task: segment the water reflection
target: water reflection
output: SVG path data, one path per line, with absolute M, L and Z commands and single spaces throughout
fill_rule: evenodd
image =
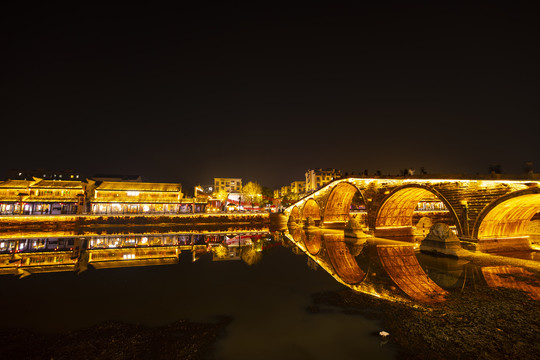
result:
M 352 290 L 395 301 L 417 301 L 425 303 L 445 301 L 449 291 L 461 291 L 465 288 L 481 285 L 519 289 L 529 293 L 533 299 L 540 299 L 540 284 L 535 274 L 516 266 L 478 266 L 465 259 L 437 257 L 420 253 L 416 244 L 365 236 L 360 237 L 346 236 L 343 230 L 324 229 L 313 226 L 293 226 L 280 233 L 264 231 L 190 233 L 163 232 L 155 233 L 76 236 L 61 237 L 13 238 L 0 239 L 0 274 L 10 274 L 23 278 L 36 273 L 73 271 L 79 274 L 90 269 L 99 269 L 177 264 L 182 253 L 189 253 L 193 262 L 208 254 L 213 261 L 241 261 L 248 265 L 254 265 L 261 261 L 264 249 L 281 245 L 283 241 L 290 243 L 294 253 L 307 256 L 307 265 L 312 269 L 322 268 L 338 281 Z
M 392 347 L 380 347 L 378 337 L 370 335 L 381 329 L 377 321 L 347 314 L 340 309 L 325 308 L 318 312 L 309 311 L 313 293 L 338 291 L 344 287 L 322 271 L 315 272 L 306 267 L 303 258 L 310 259 L 313 267 L 320 267 L 280 233 L 243 231 L 228 233 L 162 233 L 8 239 L 16 243 L 5 244 L 0 257 L 0 274 L 11 275 L 0 277 L 3 288 L 10 289 L 0 304 L 3 309 L 25 309 L 18 313 L 14 311 L 4 315 L 3 325 L 21 328 L 34 328 L 50 332 L 78 329 L 111 320 L 155 326 L 186 318 L 196 321 L 212 321 L 216 315 L 225 315 L 233 319 L 223 337 L 216 345 L 216 358 L 231 359 L 247 358 L 268 359 L 328 358 L 347 359 L 356 353 L 372 359 L 391 359 L 395 357 Z M 304 238 L 323 243 L 322 234 L 315 232 Z M 59 312 L 42 310 L 62 308 Z
M 274 240 L 269 232 L 246 232 L 244 233 L 203 233 L 130 234 L 124 235 L 35 238 L 6 239 L 0 240 L 0 274 L 15 274 L 22 278 L 35 273 L 73 271 L 80 273 L 91 267 L 95 269 L 174 264 L 178 263 L 180 254 L 185 251 L 191 253 L 192 261 L 196 261 L 205 254 L 211 254 L 214 261 L 231 260 L 240 260 L 249 265 L 257 263 L 262 258 L 262 250 L 268 247 Z
M 439 257 L 423 254 L 418 251 L 418 244 L 371 237 L 358 238 L 345 236 L 345 232 L 339 230 L 307 228 L 292 226 L 285 233 L 285 237 L 309 257 L 311 263 L 320 266 L 338 281 L 353 290 L 394 301 L 408 301 L 412 300 L 425 303 L 440 302 L 445 301 L 450 291 L 461 291 L 466 287 L 474 287 L 481 285 L 519 289 L 529 293 L 531 298 L 538 299 L 540 292 L 540 283 L 536 275 L 520 267 L 505 266 L 489 267 L 472 264 L 469 259 Z
M 482 267 L 481 271 L 486 282 L 491 287 L 503 287 L 517 289 L 521 290 L 530 294 L 531 298 L 536 300 L 540 300 L 540 283 L 534 274 L 520 267 L 510 266 L 498 266 Z

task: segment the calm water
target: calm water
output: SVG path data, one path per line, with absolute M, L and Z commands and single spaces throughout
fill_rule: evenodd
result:
M 317 312 L 310 312 L 313 294 L 349 288 L 383 298 L 400 301 L 444 301 L 444 294 L 478 286 L 506 287 L 524 290 L 540 301 L 540 288 L 530 269 L 538 270 L 538 252 L 489 255 L 476 254 L 458 259 L 434 257 L 420 253 L 408 243 L 376 238 L 351 239 L 345 237 L 343 231 L 296 228 L 281 232 L 252 231 L 219 233 L 177 233 L 158 228 L 149 233 L 69 236 L 22 238 L 0 238 L 0 305 L 3 327 L 29 329 L 52 333 L 82 328 L 111 320 L 151 326 L 165 325 L 181 319 L 210 322 L 221 316 L 228 316 L 232 321 L 216 345 L 215 359 L 395 359 L 398 351 L 389 343 L 383 343 L 377 333 L 384 329 L 381 320 L 345 313 L 343 309 L 327 307 Z
M 216 359 L 394 359 L 397 351 L 373 334 L 384 329 L 379 321 L 366 319 L 359 315 L 346 314 L 340 309 L 329 308 L 314 314 L 307 310 L 312 303 L 311 295 L 319 292 L 340 290 L 346 287 L 320 267 L 308 266 L 308 257 L 286 240 L 273 238 L 271 234 L 245 235 L 241 238 L 231 234 L 211 237 L 188 235 L 162 240 L 162 244 L 172 241 L 186 249 L 181 251 L 174 263 L 150 266 L 126 266 L 141 253 L 130 252 L 129 241 L 141 242 L 145 235 L 133 237 L 99 242 L 97 237 L 89 241 L 100 254 L 114 254 L 119 260 L 109 264 L 112 268 L 95 265 L 78 274 L 73 269 L 69 271 L 34 273 L 21 279 L 6 272 L 0 279 L 3 295 L 0 299 L 3 326 L 35 329 L 48 332 L 54 332 L 84 327 L 108 320 L 115 320 L 148 325 L 162 325 L 181 319 L 200 321 L 213 321 L 217 316 L 226 315 L 233 319 L 216 348 Z M 27 250 L 34 245 L 44 251 L 49 247 L 73 246 L 69 243 L 55 240 L 38 244 L 33 240 L 25 243 Z M 104 249 L 104 242 L 116 248 Z

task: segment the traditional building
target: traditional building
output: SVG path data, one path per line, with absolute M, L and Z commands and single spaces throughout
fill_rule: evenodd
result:
M 103 181 L 96 186 L 93 190 L 91 200 L 91 212 L 95 214 L 157 214 L 178 213 L 181 200 L 183 196 L 181 184 L 175 183 L 122 182 L 114 181 Z
M 29 185 L 34 181 L 26 180 L 8 180 L 6 181 L 0 182 L 0 215 L 6 215 L 21 214 L 23 207 L 23 202 L 24 198 L 28 196 L 29 192 Z
M 24 199 L 24 213 L 37 214 L 73 214 L 82 213 L 85 201 L 85 195 L 87 183 L 80 181 L 66 181 L 44 180 L 35 178 L 37 181 L 29 186 L 29 196 Z
M 74 214 L 81 213 L 84 208 L 86 189 L 87 183 L 80 181 L 69 181 L 47 180 L 36 178 L 33 180 L 8 180 L 0 183 L 0 214 Z
M 319 169 L 314 169 L 308 170 L 305 174 L 306 179 L 305 184 L 305 192 L 309 193 L 317 190 L 323 186 L 340 177 L 341 177 L 341 171 L 339 170 L 329 168 L 325 169 Z

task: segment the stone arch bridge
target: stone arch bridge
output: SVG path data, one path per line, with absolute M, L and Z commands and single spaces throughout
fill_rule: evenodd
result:
M 298 222 L 310 217 L 324 227 L 340 226 L 346 223 L 352 216 L 351 205 L 361 203 L 364 215 L 364 225 L 376 236 L 382 236 L 386 232 L 406 232 L 413 227 L 413 214 L 419 202 L 424 199 L 429 198 L 443 203 L 460 239 L 483 245 L 480 250 L 498 249 L 500 244 L 514 244 L 519 248 L 519 244 L 531 248 L 527 230 L 530 221 L 540 210 L 540 180 L 476 180 L 454 179 L 370 178 L 347 177 L 335 180 L 317 191 L 303 198 L 284 210 L 285 215 Z

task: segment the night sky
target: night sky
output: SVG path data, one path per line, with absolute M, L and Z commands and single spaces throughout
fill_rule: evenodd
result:
M 520 173 L 526 160 L 534 163 L 536 172 L 540 170 L 539 103 L 540 95 L 539 8 L 516 2 L 487 2 L 483 5 L 436 4 L 427 6 L 414 2 L 380 2 L 345 8 L 311 7 L 237 7 L 231 6 L 172 7 L 156 4 L 86 3 L 5 6 L 1 12 L 1 91 L 0 110 L 2 124 L 0 177 L 11 168 L 76 169 L 88 177 L 97 173 L 139 174 L 147 181 L 181 182 L 184 187 L 212 183 L 214 177 L 241 177 L 274 188 L 303 179 L 306 169 L 332 167 L 347 172 L 374 171 L 395 175 L 405 167 L 424 168 L 430 173 L 487 173 L 489 164 L 500 164 L 504 173 Z

